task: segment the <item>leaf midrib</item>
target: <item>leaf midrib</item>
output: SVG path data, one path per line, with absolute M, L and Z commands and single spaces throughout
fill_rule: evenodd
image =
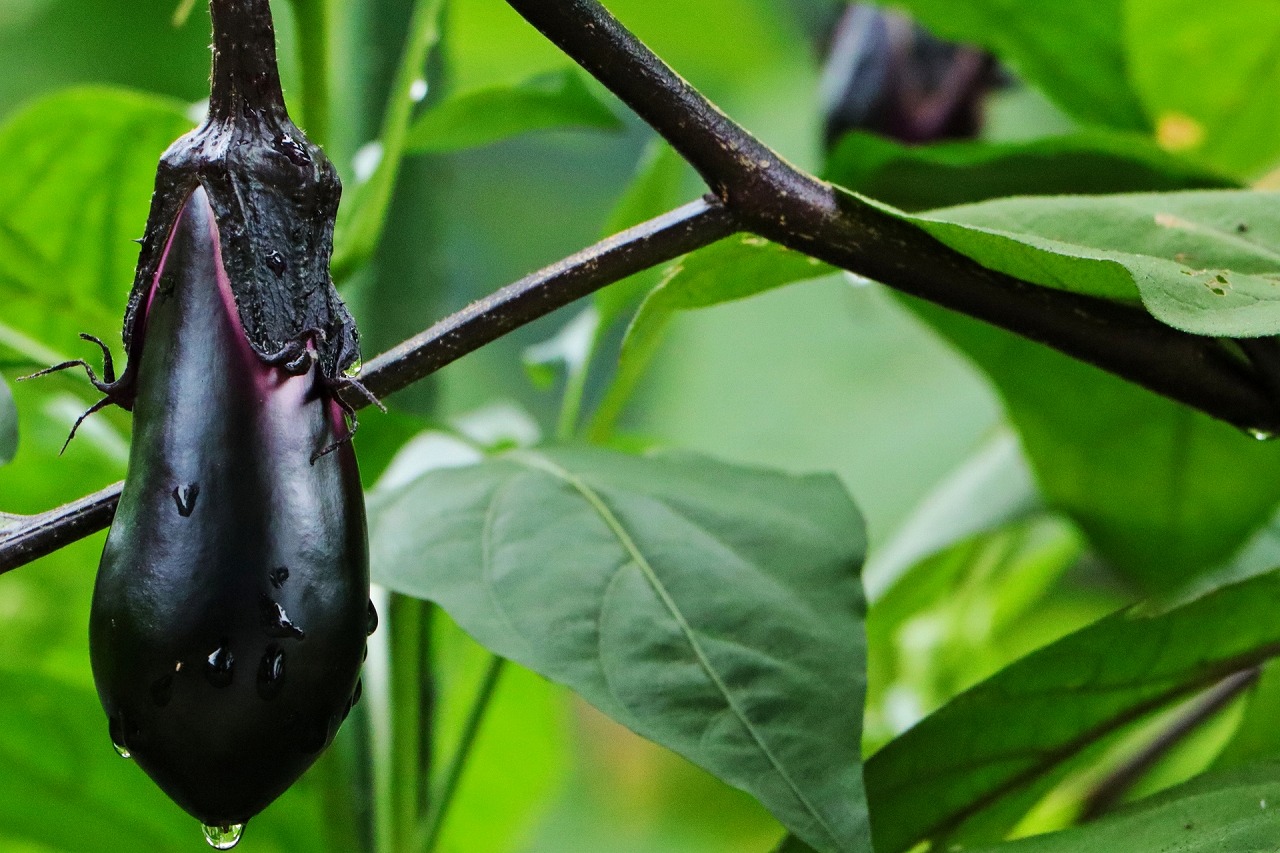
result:
M 832 842 L 839 845 L 839 837 L 822 814 L 809 800 L 768 745 L 744 711 L 739 707 L 727 685 L 719 676 L 697 638 L 696 634 L 672 596 L 620 521 L 599 495 L 580 478 L 539 453 L 523 452 L 513 453 L 508 457 L 528 467 L 551 475 L 573 487 L 599 516 L 642 572 L 652 588 L 677 624 L 694 654 L 699 665 L 729 708 L 797 800 L 822 828 Z

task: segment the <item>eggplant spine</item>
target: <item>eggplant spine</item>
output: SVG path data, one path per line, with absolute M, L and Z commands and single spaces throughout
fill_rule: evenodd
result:
M 353 703 L 366 640 L 368 593 L 366 524 L 356 460 L 349 442 L 312 463 L 316 449 L 335 444 L 345 429 L 344 417 L 314 364 L 299 376 L 263 362 L 241 329 L 222 257 L 218 228 L 205 192 L 197 188 L 181 211 L 148 297 L 134 408 L 134 436 L 125 488 L 105 547 L 95 587 L 90 622 L 92 672 L 115 739 L 174 801 L 208 826 L 242 825 L 288 788 L 327 746 Z

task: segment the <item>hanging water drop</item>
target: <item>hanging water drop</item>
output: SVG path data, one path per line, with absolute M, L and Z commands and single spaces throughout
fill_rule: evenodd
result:
M 368 601 L 367 624 L 366 628 L 367 636 L 371 636 L 377 629 L 379 625 L 379 617 L 375 606 L 372 600 Z
M 217 850 L 228 850 L 233 848 L 240 842 L 244 828 L 243 823 L 227 826 L 203 826 L 203 832 L 206 840 L 210 846 Z
M 123 724 L 122 720 L 116 717 L 109 718 L 109 735 L 113 748 L 120 757 L 127 759 L 132 757 L 125 743 L 123 731 Z

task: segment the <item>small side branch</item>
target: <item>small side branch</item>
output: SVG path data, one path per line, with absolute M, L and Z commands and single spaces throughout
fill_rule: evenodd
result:
M 374 394 L 381 397 L 410 384 L 515 329 L 627 276 L 672 260 L 738 231 L 734 218 L 717 202 L 700 200 L 614 236 L 500 290 L 445 319 L 366 364 L 363 382 Z
M 342 399 L 354 411 L 370 405 L 372 400 L 398 391 L 515 329 L 623 278 L 710 244 L 739 230 L 734 219 L 719 202 L 700 200 L 621 233 L 508 286 L 445 319 L 419 335 L 368 362 L 360 379 L 372 396 L 349 387 Z M 108 526 L 115 512 L 123 484 L 117 483 L 80 500 L 35 516 L 0 516 L 0 574 L 4 574 Z

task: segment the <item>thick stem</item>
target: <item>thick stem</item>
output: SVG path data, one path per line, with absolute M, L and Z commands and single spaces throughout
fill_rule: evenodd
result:
M 512 7 L 642 117 L 691 163 L 747 230 L 899 290 L 990 323 L 1049 346 L 1247 430 L 1272 434 L 1280 432 L 1280 407 L 1253 370 L 1217 339 L 1188 335 L 1159 323 L 1144 312 L 1103 300 L 1030 284 L 986 269 L 905 222 L 795 168 L 721 112 L 663 62 L 595 0 L 507 0 Z
M 238 116 L 265 110 L 285 115 L 285 108 L 277 64 L 276 41 L 269 0 L 210 0 L 213 25 L 213 70 L 209 114 L 212 121 L 226 121 Z

